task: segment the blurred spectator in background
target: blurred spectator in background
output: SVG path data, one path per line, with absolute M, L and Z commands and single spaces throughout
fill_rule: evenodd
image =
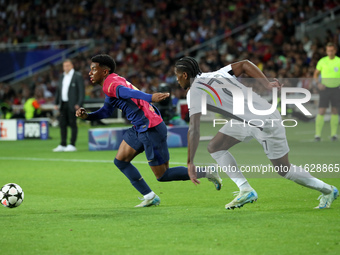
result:
M 37 88 L 33 97 L 29 96 L 25 102 L 23 107 L 24 109 L 25 115 L 25 119 L 28 120 L 34 118 L 41 117 L 41 108 L 37 98 L 39 98 L 39 91 Z
M 66 152 L 76 151 L 76 143 L 78 130 L 77 123 L 77 119 L 75 113 L 83 104 L 85 94 L 84 81 L 82 76 L 80 72 L 75 72 L 71 59 L 66 59 L 63 63 L 63 75 L 60 77 L 58 87 L 56 92 L 55 101 L 56 109 L 60 110 L 59 120 L 61 140 L 60 144 L 52 151 L 57 152 L 68 151 Z M 71 130 L 71 135 L 70 144 L 67 145 L 67 127 L 70 126 Z

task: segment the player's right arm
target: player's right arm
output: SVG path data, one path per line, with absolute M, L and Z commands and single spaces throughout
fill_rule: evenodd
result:
M 81 107 L 76 111 L 76 117 L 78 117 L 82 119 L 86 119 L 88 115 L 88 114 L 85 108 Z
M 76 112 L 76 117 L 78 117 L 85 120 L 95 120 L 102 119 L 106 118 L 111 117 L 114 109 L 109 103 L 105 102 L 103 107 L 96 111 L 88 114 L 85 108 L 79 108 Z

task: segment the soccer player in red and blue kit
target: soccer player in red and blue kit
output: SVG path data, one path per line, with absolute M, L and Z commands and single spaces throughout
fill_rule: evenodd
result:
M 132 159 L 141 152 L 145 151 L 148 163 L 158 181 L 164 182 L 168 181 L 185 180 L 190 180 L 187 168 L 182 166 L 169 168 L 169 154 L 167 144 L 167 129 L 157 108 L 150 103 L 153 102 L 159 102 L 170 96 L 169 93 L 160 93 L 148 94 L 140 91 L 124 78 L 114 73 L 116 66 L 115 61 L 108 55 L 104 54 L 99 54 L 92 58 L 91 69 L 89 73 L 92 84 L 100 84 L 103 88 L 105 95 L 104 106 L 98 110 L 92 113 L 87 113 L 85 109 L 81 108 L 77 110 L 76 116 L 88 120 L 94 120 L 106 118 L 111 116 L 115 108 L 119 108 L 134 126 L 126 131 L 115 158 L 114 163 L 120 170 L 130 181 L 133 186 L 144 196 L 143 201 L 135 207 L 145 207 L 160 204 L 160 199 L 150 188 L 145 181 L 136 167 L 131 164 Z M 217 173 L 207 173 L 203 172 L 199 173 L 199 177 L 205 177 L 214 183 L 217 190 L 221 188 L 222 182 Z

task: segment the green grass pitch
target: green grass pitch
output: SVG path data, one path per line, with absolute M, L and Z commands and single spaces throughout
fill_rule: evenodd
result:
M 138 194 L 113 163 L 116 151 L 89 152 L 87 142 L 87 125 L 81 122 L 77 146 L 78 151 L 73 153 L 53 153 L 52 149 L 59 144 L 59 128 L 50 128 L 51 140 L 32 140 L 0 142 L 0 186 L 10 182 L 18 183 L 25 191 L 25 200 L 19 208 L 10 209 L 0 206 L 0 228 L 1 232 L 0 245 L 2 254 L 250 254 L 340 254 L 340 198 L 334 202 L 331 209 L 321 210 L 312 209 L 317 205 L 318 192 L 305 188 L 277 176 L 249 178 L 249 182 L 257 191 L 259 198 L 256 203 L 246 205 L 240 209 L 226 211 L 223 206 L 233 199 L 232 192 L 237 190 L 236 185 L 226 177 L 221 191 L 216 191 L 211 183 L 205 180 L 196 187 L 190 182 L 158 183 L 145 161 L 144 153 L 135 159 L 135 164 L 151 187 L 161 198 L 161 206 L 146 208 L 133 208 L 139 203 Z M 329 124 L 325 123 L 323 142 L 313 143 L 314 123 L 300 123 L 296 128 L 286 128 L 290 149 L 290 161 L 295 164 L 340 164 L 340 142 L 329 142 Z M 251 165 L 270 164 L 258 142 L 253 141 L 248 144 L 240 144 L 230 150 L 240 165 Z M 171 162 L 186 162 L 186 148 L 170 149 Z M 340 173 L 330 177 L 321 179 L 340 188 Z

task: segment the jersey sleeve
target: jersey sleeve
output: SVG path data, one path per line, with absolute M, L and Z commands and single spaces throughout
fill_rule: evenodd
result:
M 106 118 L 111 117 L 114 109 L 115 108 L 111 106 L 108 99 L 108 96 L 105 96 L 105 99 L 103 107 L 102 107 L 98 110 L 94 112 L 88 114 L 87 120 L 95 120 L 102 119 Z
M 202 109 L 202 90 L 201 90 L 194 84 L 193 84 L 187 94 L 187 101 L 189 112 L 189 116 L 191 116 L 197 113 L 201 113 Z
M 148 102 L 151 103 L 152 99 L 152 95 L 150 94 L 145 93 L 136 89 L 129 88 L 124 86 L 118 86 L 116 90 L 116 97 L 119 98 L 127 99 L 131 98 L 140 99 Z
M 217 74 L 213 77 L 217 78 L 221 77 L 236 78 L 236 77 L 233 72 L 232 67 L 230 63 L 229 65 L 225 66 L 222 68 L 218 70 L 218 74 Z

